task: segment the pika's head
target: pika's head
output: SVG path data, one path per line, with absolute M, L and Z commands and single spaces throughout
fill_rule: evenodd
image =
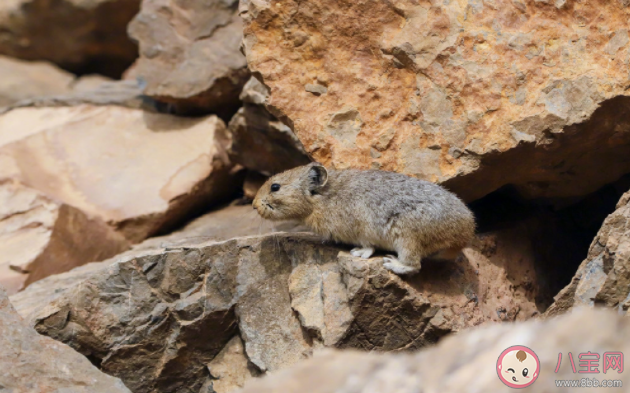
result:
M 295 168 L 276 175 L 267 180 L 259 190 L 253 202 L 253 206 L 263 218 L 275 221 L 282 220 L 298 220 L 306 218 L 313 210 L 313 205 L 316 197 L 328 181 L 328 172 L 324 167 L 316 163 Z

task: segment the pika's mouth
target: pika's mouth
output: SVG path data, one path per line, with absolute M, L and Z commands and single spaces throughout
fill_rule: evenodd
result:
M 512 379 L 514 382 L 518 382 L 518 379 L 517 381 L 516 377 L 513 376 Z
M 254 207 L 260 216 L 266 219 L 270 219 L 273 212 L 275 210 L 273 206 L 266 202 L 263 202 L 258 205 L 258 207 Z

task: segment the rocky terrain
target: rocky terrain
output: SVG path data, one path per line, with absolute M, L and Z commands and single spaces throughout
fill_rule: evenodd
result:
M 2 353 L 0 357 L 0 384 L 2 390 L 19 393 L 38 392 L 58 392 L 65 391 L 69 392 L 128 393 L 129 391 L 119 379 L 108 376 L 102 373 L 84 357 L 66 345 L 47 337 L 40 335 L 19 316 L 10 303 L 5 291 L 0 288 L 0 322 Z
M 251 380 L 242 393 L 265 393 L 278 392 L 295 393 L 307 391 L 316 393 L 331 392 L 392 392 L 409 393 L 423 391 L 450 392 L 512 392 L 497 377 L 497 357 L 505 349 L 518 342 L 527 347 L 534 348 L 539 359 L 541 372 L 535 383 L 529 389 L 538 392 L 572 392 L 580 388 L 556 387 L 556 381 L 574 380 L 578 374 L 573 373 L 567 353 L 594 353 L 603 354 L 611 348 L 624 352 L 628 350 L 627 338 L 630 333 L 629 321 L 609 311 L 582 310 L 550 321 L 532 321 L 515 326 L 493 325 L 448 337 L 432 348 L 412 354 L 370 354 L 353 351 L 344 352 L 328 350 L 292 369 L 283 371 L 261 380 Z M 608 370 L 605 377 L 621 382 L 625 387 L 630 381 L 626 373 Z M 586 390 L 597 391 L 624 390 L 618 388 L 591 388 Z M 558 353 L 563 353 L 564 357 L 558 368 Z
M 559 391 L 553 380 L 578 378 L 567 364 L 553 374 L 560 353 L 625 351 L 630 334 L 627 320 L 630 298 L 630 3 L 626 1 L 528 0 L 411 1 L 123 0 L 10 0 L 0 4 L 0 255 L 0 391 L 19 392 L 329 392 L 508 391 L 496 374 L 497 357 L 509 346 L 525 345 L 537 353 L 541 365 L 536 391 Z M 391 170 L 442 184 L 466 201 L 477 218 L 477 237 L 455 261 L 426 260 L 419 275 L 401 278 L 383 268 L 383 251 L 366 260 L 350 255 L 351 245 L 326 242 L 295 222 L 266 223 L 252 210 L 251 201 L 268 176 L 313 161 L 333 167 Z M 605 378 L 629 381 L 616 371 Z

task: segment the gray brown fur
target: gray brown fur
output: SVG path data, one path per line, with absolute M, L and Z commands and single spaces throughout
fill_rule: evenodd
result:
M 457 196 L 436 184 L 392 172 L 368 170 L 327 170 L 319 164 L 309 164 L 273 176 L 259 190 L 254 201 L 254 207 L 263 218 L 274 220 L 297 220 L 307 225 L 316 233 L 333 240 L 362 247 L 353 251 L 353 255 L 371 256 L 375 248 L 397 252 L 398 258 L 388 257 L 384 266 L 398 274 L 409 274 L 419 271 L 422 258 L 435 255 L 453 258 L 473 239 L 475 231 L 474 215 Z M 272 184 L 281 185 L 278 191 L 271 191 Z

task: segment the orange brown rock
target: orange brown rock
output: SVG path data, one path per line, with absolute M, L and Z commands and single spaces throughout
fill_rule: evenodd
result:
M 337 168 L 375 168 L 397 171 L 444 184 L 470 201 L 510 183 L 525 197 L 572 197 L 585 195 L 629 172 L 630 126 L 627 120 L 630 103 L 628 96 L 630 49 L 628 32 L 629 6 L 620 1 L 452 1 L 344 1 L 250 0 L 241 3 L 241 14 L 246 22 L 244 44 L 250 69 L 260 75 L 271 91 L 268 104 L 273 113 L 289 123 L 314 159 Z M 321 85 L 320 94 L 314 94 L 314 85 Z

